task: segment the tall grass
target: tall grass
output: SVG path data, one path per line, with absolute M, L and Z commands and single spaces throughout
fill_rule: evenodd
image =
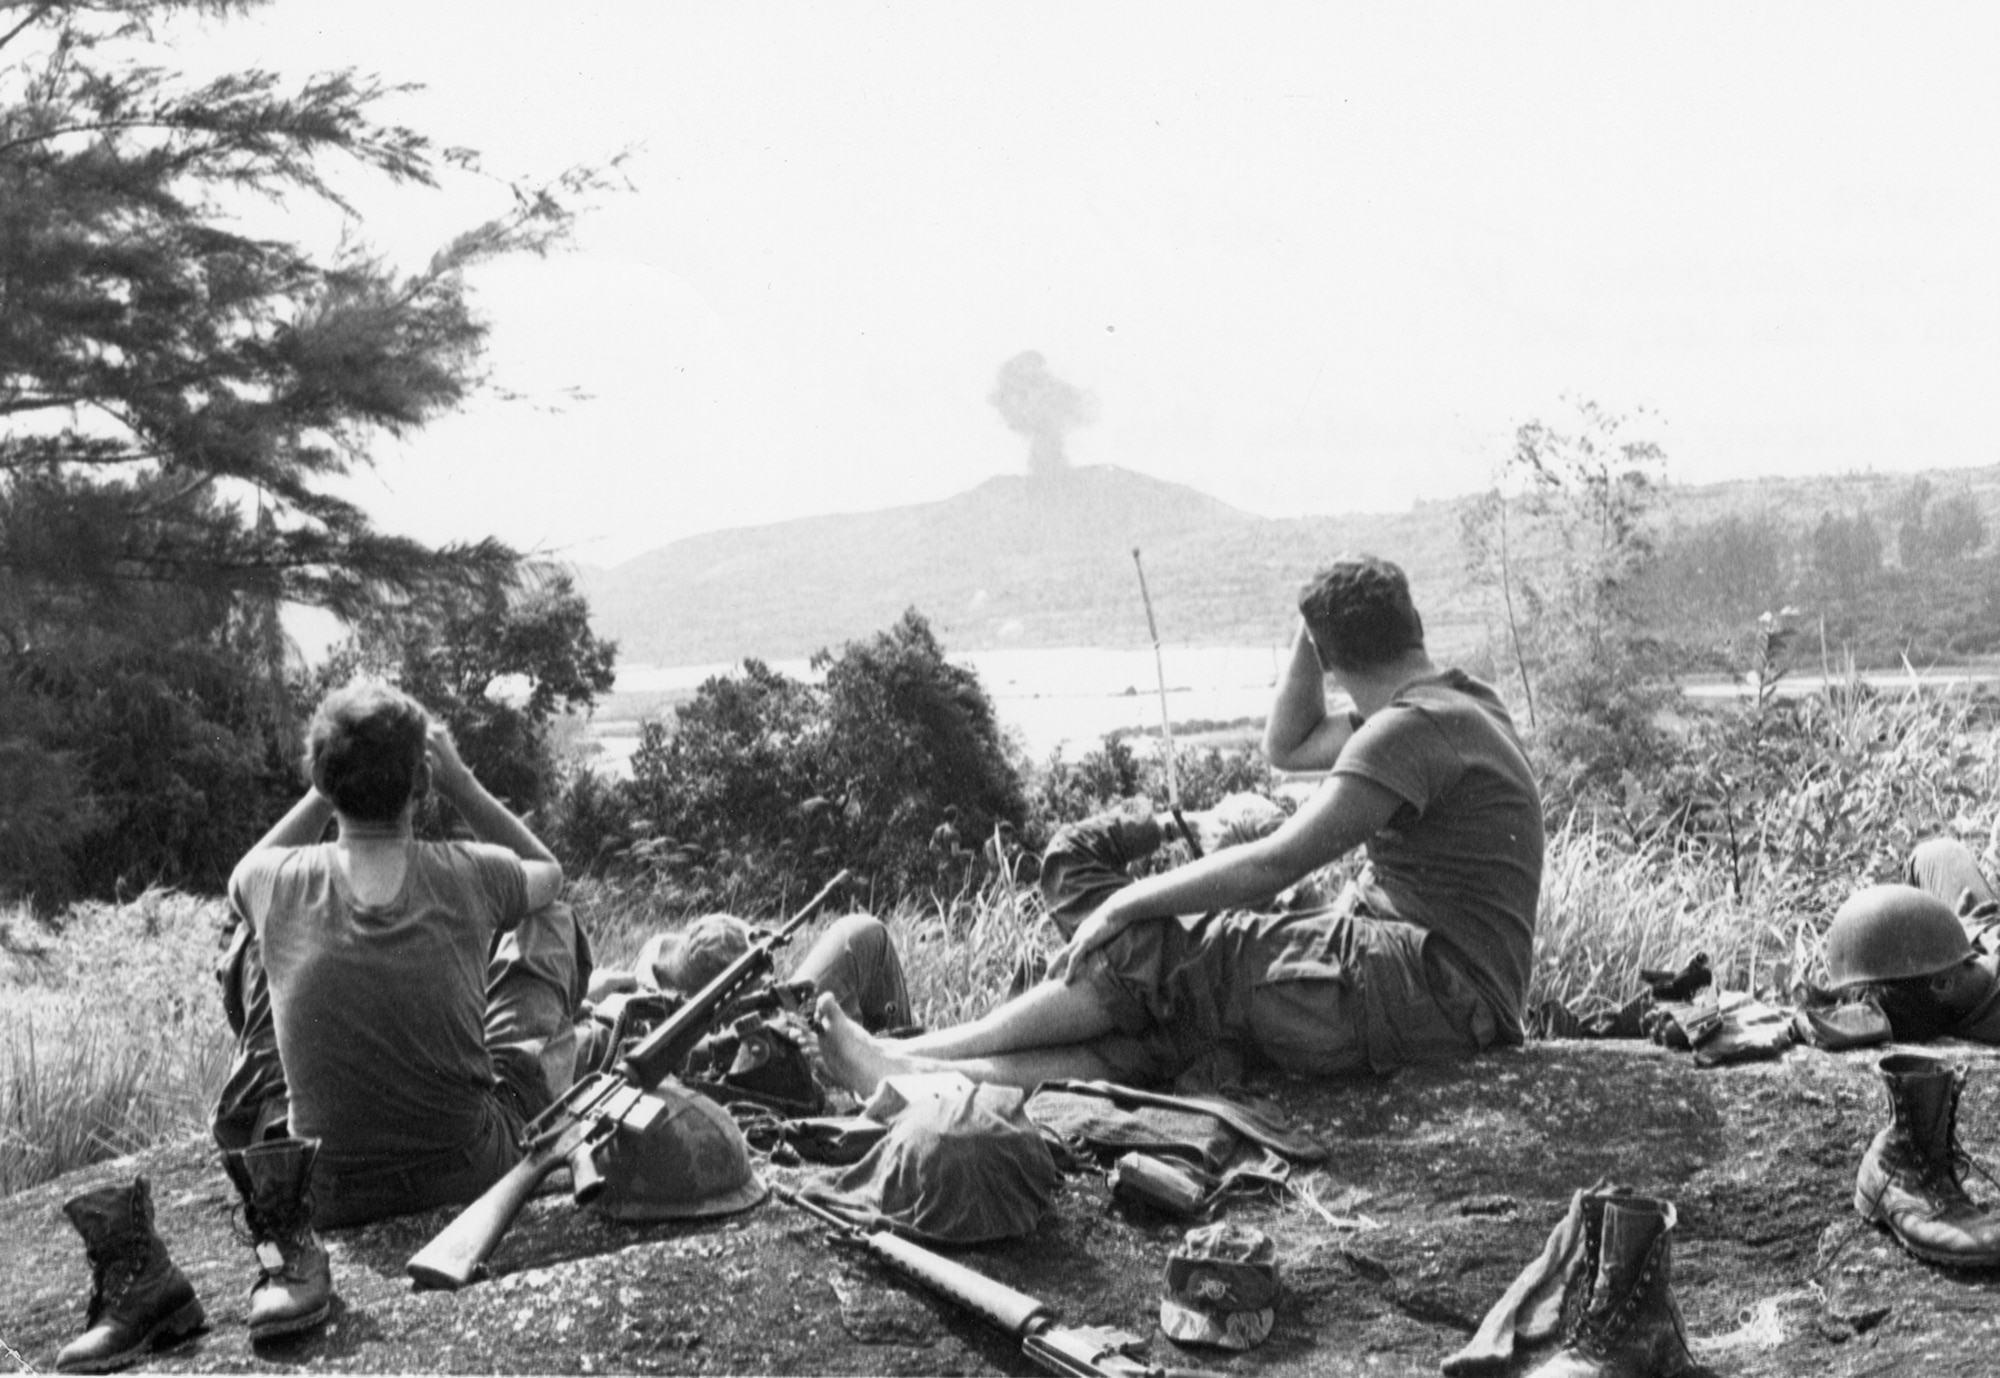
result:
M 1755 901 L 1737 898 L 1726 874 L 1685 853 L 1633 850 L 1625 841 L 1586 827 L 1561 830 L 1548 843 L 1530 994 L 1531 1006 L 1553 998 L 1581 1013 L 1625 1001 L 1643 989 L 1641 970 L 1676 969 L 1700 952 L 1708 953 L 1719 989 L 1785 993 L 1815 962 L 1820 925 L 1805 913 L 1768 911 Z
M 982 1013 L 1006 992 L 1024 958 L 1053 953 L 1060 939 L 1044 917 L 1039 890 L 994 881 L 981 888 L 968 885 L 955 892 L 906 898 L 872 910 L 890 927 L 904 962 L 914 1021 L 933 1028 L 958 1023 Z M 595 960 L 601 966 L 629 966 L 645 940 L 663 928 L 678 927 L 694 917 L 655 890 L 628 883 L 588 880 L 572 886 L 572 901 L 591 936 Z M 834 897 L 824 914 L 801 931 L 777 962 L 781 971 L 810 947 L 814 938 L 833 918 L 866 904 L 868 897 Z M 742 916 L 767 926 L 783 920 L 784 914 L 747 911 Z
M 1785 998 L 1802 980 L 1822 980 L 1818 940 L 1841 902 L 1862 885 L 1901 880 L 1915 844 L 1938 835 L 1962 840 L 1994 875 L 2000 821 L 2000 735 L 1994 731 L 1992 700 L 1966 688 L 1871 690 L 1851 674 L 1845 682 L 1805 699 L 1744 710 L 1698 739 L 1697 753 L 1680 768 L 1682 799 L 1699 793 L 1708 803 L 1698 819 L 1663 820 L 1664 802 L 1642 789 L 1630 790 L 1635 805 L 1623 820 L 1574 823 L 1549 838 L 1530 1002 L 1557 999 L 1578 1010 L 1624 1001 L 1641 990 L 1641 968 L 1677 968 L 1698 952 L 1708 952 L 1720 987 Z
M 41 929 L 23 910 L 0 914 L 0 1148 L 0 1194 L 15 1191 L 82 1166 L 197 1130 L 206 1123 L 209 1104 L 226 1070 L 232 1044 L 212 975 L 222 910 L 220 902 L 151 890 L 128 906 L 89 904 L 70 910 L 57 934 Z

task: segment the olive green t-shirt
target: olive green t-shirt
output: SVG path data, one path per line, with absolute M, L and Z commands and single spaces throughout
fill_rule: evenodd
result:
M 1340 753 L 1333 771 L 1370 780 L 1402 800 L 1390 819 L 1366 844 L 1369 865 L 1360 882 L 1369 911 L 1421 927 L 1446 944 L 1455 964 L 1488 1000 L 1509 1042 L 1521 1039 L 1543 862 L 1544 828 L 1538 789 L 1510 717 L 1490 686 L 1454 669 L 1406 686 L 1364 722 Z
M 484 1036 L 487 964 L 496 935 L 517 925 L 526 912 L 526 877 L 514 853 L 488 844 L 411 842 L 402 891 L 388 904 L 364 907 L 353 895 L 333 844 L 269 849 L 248 856 L 231 881 L 231 904 L 258 934 L 269 985 L 275 1031 L 290 1097 L 292 1133 L 322 1140 L 326 1159 L 353 1166 L 380 1160 L 416 1163 L 504 1132 L 493 1098 L 494 1075 Z

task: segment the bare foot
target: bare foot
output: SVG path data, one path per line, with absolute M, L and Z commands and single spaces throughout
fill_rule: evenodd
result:
M 870 1035 L 843 1011 L 831 993 L 822 993 L 816 1007 L 820 1050 L 829 1070 L 846 1088 L 863 1097 L 872 1096 L 884 1078 L 926 1070 L 920 1060 L 898 1055 Z

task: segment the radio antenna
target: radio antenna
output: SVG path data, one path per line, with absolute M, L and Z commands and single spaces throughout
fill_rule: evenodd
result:
M 1156 675 L 1161 711 L 1161 730 L 1169 810 L 1187 843 L 1193 856 L 1199 858 L 1203 854 L 1200 842 L 1188 826 L 1183 813 L 1178 784 L 1176 762 L 1160 639 L 1152 603 L 1145 578 L 1140 549 L 1135 546 L 1131 551 L 1137 572 L 1156 664 Z

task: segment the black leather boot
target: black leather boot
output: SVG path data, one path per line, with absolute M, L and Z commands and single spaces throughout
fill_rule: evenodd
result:
M 1962 1187 L 1969 1160 L 1958 1145 L 1955 1130 L 1956 1112 L 1965 1077 L 1964 1071 L 1940 1059 L 1918 1054 L 1895 1054 L 1882 1058 L 1877 1066 L 1890 1096 L 1891 1122 L 1877 1134 L 1863 1158 L 1857 1177 L 1855 1206 L 1864 1219 L 1884 1225 L 1908 1251 L 1929 1262 L 1969 1268 L 2000 1267 L 2000 1214 L 1977 1206 Z
M 61 1349 L 55 1365 L 60 1372 L 105 1373 L 135 1363 L 158 1345 L 175 1342 L 203 1328 L 205 1313 L 185 1275 L 171 1260 L 165 1245 L 155 1231 L 149 1186 L 143 1177 L 126 1186 L 108 1186 L 78 1195 L 65 1203 L 64 1212 L 83 1238 L 92 1268 L 92 1291 L 86 1313 L 86 1331 Z
M 293 1334 L 321 1324 L 330 1314 L 333 1297 L 329 1259 L 312 1228 L 311 1172 L 319 1149 L 318 1139 L 287 1138 L 255 1144 L 247 1149 L 223 1153 L 224 1167 L 243 1199 L 245 1223 L 262 1269 L 252 1296 L 247 1325 L 253 1342 Z
M 1580 1275 L 1564 1333 L 1565 1347 L 1532 1372 L 1530 1378 L 1672 1378 L 1695 1371 L 1671 1288 L 1671 1237 L 1678 1217 L 1670 1202 L 1639 1196 L 1606 1196 L 1595 1222 L 1587 1222 L 1587 1270 Z

